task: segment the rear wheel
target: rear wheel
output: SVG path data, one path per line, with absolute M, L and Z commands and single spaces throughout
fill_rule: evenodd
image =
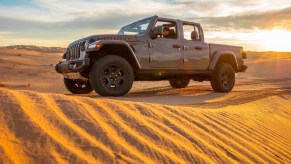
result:
M 79 81 L 75 81 L 71 79 L 64 78 L 64 82 L 65 86 L 67 89 L 69 91 L 74 94 L 85 94 L 89 93 L 93 91 L 92 87 L 88 79 L 86 82 Z
M 170 85 L 174 88 L 183 88 L 187 87 L 190 81 L 190 79 L 170 79 L 169 81 Z
M 90 74 L 90 81 L 94 90 L 100 95 L 103 96 L 122 96 L 128 93 L 132 86 L 134 79 L 134 74 L 131 66 L 124 58 L 114 55 L 108 55 L 96 61 L 92 67 Z
M 224 63 L 220 63 L 216 68 L 214 72 L 214 74 L 211 81 L 211 85 L 214 91 L 219 92 L 229 92 L 232 90 L 235 83 L 235 72 L 233 68 L 230 64 Z

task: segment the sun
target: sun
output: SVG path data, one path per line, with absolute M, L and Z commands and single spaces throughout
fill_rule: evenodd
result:
M 253 32 L 247 33 L 241 33 L 237 35 L 244 43 L 248 43 L 254 46 L 253 50 L 254 49 L 258 51 L 278 51 L 282 52 L 284 51 L 286 52 L 291 51 L 291 40 L 290 42 L 291 35 L 291 31 L 289 31 L 281 29 L 274 29 L 272 30 L 258 30 Z
M 291 31 L 279 30 L 272 30 L 270 31 L 264 31 L 259 35 L 261 36 L 259 41 L 262 47 L 263 48 L 267 50 L 274 51 L 291 51 L 291 39 L 290 41 L 291 35 Z
M 261 51 L 270 51 L 287 52 L 291 52 L 291 39 L 290 41 L 291 35 L 291 31 L 286 30 L 282 29 L 274 29 L 270 30 L 256 30 L 249 32 L 242 32 L 230 33 L 228 37 L 230 39 L 234 38 L 237 42 L 239 46 L 240 45 L 244 47 L 244 48 L 248 50 Z M 233 36 L 232 38 L 230 37 Z
M 206 35 L 209 37 L 211 42 L 225 44 L 241 46 L 246 50 L 251 51 L 268 51 L 287 52 L 291 52 L 291 31 L 280 29 L 264 30 L 256 29 L 256 30 L 244 32 L 240 31 L 241 32 L 235 31 L 230 31 L 226 33 L 216 32 L 211 32 Z

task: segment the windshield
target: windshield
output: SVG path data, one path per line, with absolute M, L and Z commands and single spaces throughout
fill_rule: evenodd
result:
M 152 17 L 148 18 L 147 18 L 133 23 L 123 27 L 118 33 L 120 35 L 141 35 L 145 34 L 146 31 L 152 18 Z

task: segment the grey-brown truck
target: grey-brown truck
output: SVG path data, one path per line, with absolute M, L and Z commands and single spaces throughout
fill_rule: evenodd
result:
M 118 33 L 114 35 L 94 35 L 75 41 L 69 45 L 66 52 L 63 56 L 64 61 L 58 63 L 55 67 L 56 71 L 64 75 L 64 83 L 66 87 L 71 93 L 78 94 L 91 93 L 94 89 L 100 96 L 122 96 L 128 93 L 132 86 L 133 81 L 144 80 L 169 80 L 170 85 L 174 88 L 185 88 L 189 83 L 190 79 L 201 82 L 206 80 L 210 81 L 213 89 L 217 92 L 231 92 L 235 83 L 235 73 L 241 72 L 247 69 L 243 59 L 247 57 L 242 47 L 216 44 L 209 44 L 204 41 L 204 36 L 203 31 L 199 23 L 163 18 L 157 16 L 153 16 L 122 27 Z M 162 35 L 166 28 L 171 34 L 170 38 Z

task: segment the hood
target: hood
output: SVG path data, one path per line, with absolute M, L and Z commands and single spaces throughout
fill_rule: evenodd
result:
M 75 41 L 70 44 L 71 45 L 75 44 L 76 42 L 87 41 L 89 42 L 87 43 L 91 43 L 99 40 L 123 40 L 127 42 L 133 42 L 137 41 L 137 39 L 135 35 L 121 35 L 108 34 L 104 35 L 94 35 L 80 39 Z

